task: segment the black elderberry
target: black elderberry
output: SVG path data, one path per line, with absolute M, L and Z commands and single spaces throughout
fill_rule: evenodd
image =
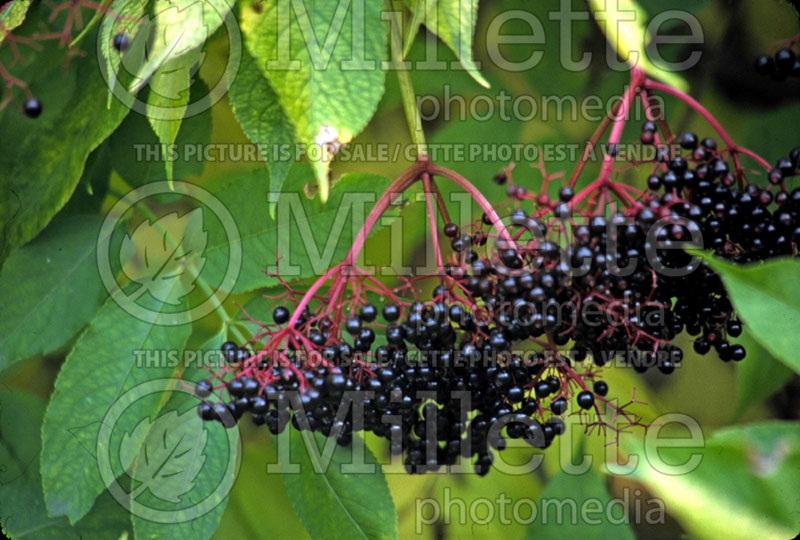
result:
M 781 48 L 775 52 L 774 61 L 777 74 L 778 73 L 782 76 L 788 75 L 794 65 L 796 59 L 796 55 L 791 49 L 785 48 Z
M 538 398 L 544 398 L 550 395 L 551 391 L 550 385 L 545 381 L 540 381 L 535 385 L 534 389 L 535 393 Z
M 508 400 L 513 403 L 518 403 L 523 400 L 525 395 L 525 391 L 519 386 L 511 386 L 507 391 L 506 395 Z
M 605 381 L 599 380 L 594 382 L 593 387 L 594 393 L 602 397 L 606 396 L 608 393 L 608 385 Z
M 128 36 L 124 33 L 121 32 L 116 34 L 113 38 L 112 44 L 114 48 L 119 52 L 123 52 L 127 51 L 130 47 L 130 40 Z
M 279 306 L 274 309 L 272 316 L 275 323 L 280 325 L 285 323 L 290 319 L 290 314 L 287 308 L 283 306 Z
M 223 427 L 230 428 L 236 425 L 236 418 L 234 414 L 232 414 L 230 407 L 225 405 L 224 403 L 217 403 L 213 405 L 213 418 L 223 424 Z
M 340 392 L 344 391 L 347 385 L 347 381 L 342 373 L 331 373 L 327 378 L 325 382 L 326 387 L 329 391 L 334 392 Z
M 244 395 L 244 384 L 241 378 L 234 378 L 227 383 L 226 387 L 231 396 L 236 397 L 240 397 Z
M 220 350 L 223 360 L 228 363 L 236 363 L 237 359 L 238 351 L 238 347 L 235 343 L 231 341 L 227 341 L 222 345 Z
M 494 175 L 493 179 L 494 183 L 498 185 L 502 185 L 506 183 L 508 179 L 507 174 L 503 171 L 500 172 Z
M 367 303 L 362 306 L 359 313 L 359 317 L 362 321 L 367 322 L 372 322 L 376 319 L 377 315 L 377 310 L 375 306 L 371 304 Z
M 361 331 L 362 325 L 361 320 L 356 317 L 349 317 L 346 321 L 345 325 L 346 331 L 352 335 L 356 335 Z
M 555 414 L 560 415 L 567 411 L 568 403 L 567 399 L 563 397 L 559 397 L 551 402 L 551 411 Z
M 777 169 L 785 176 L 789 176 L 794 174 L 796 166 L 795 166 L 790 158 L 782 158 L 776 163 L 775 168 Z
M 683 149 L 690 150 L 695 150 L 698 145 L 698 139 L 697 135 L 691 132 L 686 132 L 679 137 L 678 142 Z
M 729 336 L 734 337 L 739 337 L 742 333 L 742 326 L 739 322 L 735 321 L 729 321 L 727 325 L 727 332 Z
M 398 306 L 393 304 L 388 304 L 382 308 L 382 312 L 383 318 L 388 322 L 394 322 L 398 320 L 400 315 L 400 310 Z
M 756 72 L 762 75 L 771 75 L 775 70 L 775 63 L 772 57 L 765 55 L 761 55 L 756 58 L 755 65 Z
M 245 348 L 238 348 L 236 352 L 234 363 L 241 363 L 249 359 L 251 355 L 249 351 Z
M 195 395 L 200 398 L 205 398 L 211 395 L 213 388 L 211 383 L 207 380 L 202 380 L 195 384 Z
M 554 208 L 553 212 L 555 217 L 559 219 L 568 219 L 571 215 L 571 210 L 568 204 L 564 203 L 560 203 Z
M 213 406 L 207 402 L 204 401 L 199 404 L 197 409 L 198 415 L 202 420 L 211 420 L 215 418 L 215 411 Z
M 716 150 L 717 148 L 717 144 L 715 140 L 713 138 L 707 137 L 702 140 L 701 144 L 705 149 L 710 150 Z
M 260 385 L 257 380 L 250 378 L 246 378 L 243 382 L 242 388 L 244 395 L 252 397 L 256 395 L 260 389 Z
M 576 399 L 577 403 L 582 409 L 586 410 L 591 409 L 594 404 L 594 396 L 591 391 L 586 390 L 579 393 Z
M 40 101 L 35 98 L 31 98 L 26 101 L 23 108 L 25 115 L 33 119 L 39 117 L 42 111 L 42 106 Z
M 450 238 L 453 238 L 457 236 L 459 232 L 459 227 L 454 223 L 447 223 L 444 227 L 444 235 Z
M 561 386 L 560 382 L 558 378 L 554 376 L 548 376 L 545 380 L 549 387 L 551 395 L 559 391 Z
M 552 428 L 555 435 L 561 435 L 565 433 L 566 427 L 564 422 L 561 418 L 557 417 L 552 417 L 546 421 L 546 425 Z

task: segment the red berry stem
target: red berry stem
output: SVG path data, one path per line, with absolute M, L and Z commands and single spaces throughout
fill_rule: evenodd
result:
M 728 134 L 712 114 L 696 100 L 687 94 L 669 85 L 648 79 L 644 80 L 644 87 L 651 90 L 659 91 L 677 98 L 685 103 L 701 115 L 718 134 L 729 149 L 738 169 L 736 170 L 741 170 L 738 161 L 737 154 L 740 153 L 747 155 L 755 160 L 768 171 L 772 168 L 768 162 L 753 152 L 737 145 Z
M 604 164 L 601 170 L 600 178 L 606 186 L 611 174 L 616 156 L 615 150 L 620 142 L 629 113 L 640 86 L 646 77 L 643 71 L 635 67 L 631 72 L 631 76 L 630 83 L 624 94 L 619 112 L 615 119 L 608 142 L 609 149 L 605 156 Z
M 441 276 L 444 272 L 443 263 L 439 241 L 438 230 L 432 198 L 431 178 L 429 173 L 425 172 L 422 175 L 423 186 L 425 193 L 427 211 L 430 228 L 431 240 L 432 238 L 437 264 L 437 269 Z

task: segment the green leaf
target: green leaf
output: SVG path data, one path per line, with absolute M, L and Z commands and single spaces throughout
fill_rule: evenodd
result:
M 191 519 L 165 523 L 156 522 L 144 516 L 133 515 L 133 526 L 136 538 L 169 539 L 181 540 L 188 538 L 203 540 L 210 537 L 218 526 L 228 501 L 228 493 L 238 471 L 235 465 L 238 461 L 238 432 L 227 430 L 217 423 L 202 422 L 196 414 L 198 399 L 184 392 L 173 392 L 154 422 L 144 419 L 139 426 L 150 425 L 148 433 L 143 437 L 132 434 L 131 440 L 144 440 L 145 444 L 139 450 L 132 474 L 142 495 L 135 500 L 152 508 L 179 513 L 184 509 L 204 505 L 208 499 L 216 503 L 213 508 Z M 208 377 L 208 372 L 199 365 L 192 365 L 183 370 L 181 377 L 189 385 Z M 218 351 L 223 339 L 222 333 L 218 333 L 198 349 L 205 352 Z M 221 485 L 220 496 L 213 495 Z M 130 448 L 135 451 L 138 447 L 134 444 Z
M 589 540 L 603 540 L 613 538 L 619 540 L 633 540 L 635 536 L 623 513 L 619 511 L 613 512 L 614 506 L 607 488 L 605 478 L 594 470 L 590 470 L 580 475 L 573 475 L 560 471 L 549 480 L 539 499 L 538 506 L 543 512 L 527 529 L 525 540 L 536 540 L 561 539 L 567 536 Z
M 640 444 L 635 450 L 639 455 L 638 465 L 632 475 L 634 479 L 644 483 L 653 494 L 664 501 L 668 513 L 678 519 L 691 536 L 702 539 L 724 538 L 734 540 L 794 538 L 800 531 L 800 492 L 795 488 L 800 482 L 800 427 L 795 423 L 774 421 L 722 429 L 705 441 L 705 446 L 660 447 L 657 454 L 663 463 L 675 465 L 689 463 L 693 455 L 697 465 L 691 471 L 680 474 L 667 474 L 655 467 L 652 459 L 644 459 Z M 633 451 L 632 442 L 623 442 Z
M 105 294 L 97 270 L 96 255 L 97 237 L 102 219 L 95 216 L 70 216 L 55 221 L 33 242 L 13 252 L 0 273 L 0 295 L 3 299 L 0 309 L 0 372 L 23 360 L 38 354 L 48 354 L 66 345 L 89 321 L 97 311 Z M 30 279 L 33 272 L 37 279 Z
M 130 89 L 133 94 L 143 87 L 158 71 L 169 67 L 173 60 L 190 53 L 205 43 L 222 24 L 234 4 L 234 0 L 207 0 L 201 3 L 194 0 L 154 0 L 151 11 L 152 18 L 150 34 L 154 38 L 149 44 L 146 61 L 136 73 Z
M 294 136 L 294 128 L 282 108 L 274 91 L 267 80 L 261 73 L 256 62 L 248 52 L 243 51 L 240 68 L 229 88 L 229 98 L 233 112 L 248 138 L 259 147 L 262 158 L 268 161 L 270 177 L 269 190 L 275 192 L 279 191 L 287 176 L 291 161 L 280 156 L 278 150 L 282 146 L 293 150 Z M 274 218 L 275 202 L 271 202 L 269 206 L 270 215 Z
M 797 290 L 800 279 L 800 261 L 790 258 L 776 259 L 766 262 L 743 266 L 724 261 L 703 252 L 691 251 L 695 255 L 701 257 L 707 265 L 720 275 L 737 313 L 741 317 L 754 338 L 778 359 L 796 372 L 800 374 L 800 357 L 797 353 L 800 348 L 800 335 L 796 332 L 800 321 L 800 295 Z
M 0 140 L 0 221 L 5 229 L 0 247 L 0 263 L 6 258 L 11 249 L 27 243 L 41 231 L 70 197 L 78 183 L 88 154 L 114 131 L 128 112 L 127 108 L 115 102 L 109 110 L 97 106 L 107 89 L 92 54 L 73 57 L 66 72 L 55 43 L 46 43 L 43 50 L 35 52 L 15 75 L 27 81 L 31 91 L 43 103 L 43 112 L 37 120 L 24 117 L 12 106 L 0 111 L 0 122 L 3 126 L 3 136 Z M 32 9 L 22 29 L 39 28 L 41 14 Z
M 118 15 L 118 17 L 104 17 L 98 30 L 99 47 L 102 58 L 101 69 L 104 77 L 108 82 L 107 107 L 111 106 L 113 99 L 113 88 L 120 83 L 120 67 L 124 60 L 126 68 L 135 72 L 144 60 L 144 44 L 149 36 L 143 36 L 149 29 L 147 18 L 143 16 L 151 0 L 113 0 L 109 7 L 109 11 Z M 128 37 L 132 45 L 131 50 L 121 53 L 113 48 L 113 37 L 119 33 L 123 33 Z M 139 31 L 145 30 L 140 37 Z
M 301 432 L 295 429 L 288 429 L 283 433 L 290 438 L 292 460 L 299 464 L 299 473 L 284 473 L 283 477 L 292 503 L 305 527 L 315 540 L 352 540 L 357 539 L 382 540 L 398 538 L 398 520 L 394 504 L 387 484 L 379 465 L 368 448 L 364 447 L 365 463 L 374 464 L 375 473 L 342 473 L 342 465 L 352 463 L 351 451 L 336 444 L 328 466 L 309 454 L 306 444 L 316 444 L 318 449 L 324 447 L 326 438 L 320 434 L 313 435 L 307 431 Z M 355 435 L 353 444 L 360 444 Z M 323 469 L 318 473 L 314 468 Z
M 228 540 L 232 538 L 245 538 L 255 540 L 283 539 L 306 540 L 310 538 L 292 507 L 284 484 L 280 479 L 280 473 L 268 472 L 266 464 L 273 464 L 277 462 L 276 454 L 270 438 L 266 436 L 264 428 L 253 426 L 249 431 L 252 436 L 243 436 L 242 460 L 241 467 L 229 499 L 226 511 L 213 538 L 220 540 Z M 264 523 L 269 523 L 269 527 L 265 528 Z
M 147 117 L 161 145 L 172 146 L 175 142 L 190 98 L 191 76 L 191 70 L 200 57 L 200 51 L 196 49 L 165 63 L 153 76 L 150 82 L 146 112 Z M 173 179 L 173 162 L 165 159 L 166 174 L 167 180 L 171 183 Z
M 101 213 L 102 203 L 107 193 L 113 168 L 111 164 L 112 158 L 107 139 L 89 155 L 78 187 L 70 200 L 60 213 L 65 215 L 84 214 L 96 214 Z
M 307 145 L 323 203 L 327 201 L 329 192 L 328 172 L 331 154 L 363 129 L 374 114 L 384 90 L 384 73 L 380 62 L 386 58 L 387 38 L 385 25 L 381 18 L 381 2 L 352 3 L 348 2 L 280 2 L 274 3 L 250 2 L 242 8 L 241 24 L 247 47 L 270 82 L 286 113 L 295 127 L 298 140 Z
M 162 181 L 166 179 L 165 167 L 172 167 L 174 177 L 183 180 L 192 175 L 201 175 L 205 166 L 205 160 L 201 155 L 189 155 L 189 151 L 199 148 L 209 142 L 212 128 L 212 117 L 211 110 L 183 119 L 172 148 L 175 152 L 165 153 L 153 128 L 145 117 L 139 114 L 130 114 L 108 141 L 113 155 L 114 170 L 131 186 L 138 187 L 153 181 Z M 191 86 L 191 99 L 206 95 L 208 91 L 207 87 L 201 79 L 196 79 Z M 169 122 L 160 124 L 168 126 Z
M 112 405 L 123 393 L 137 385 L 157 378 L 170 377 L 175 368 L 160 360 L 151 365 L 136 359 L 166 351 L 176 351 L 180 354 L 190 334 L 189 325 L 173 327 L 161 326 L 135 319 L 110 299 L 100 309 L 67 358 L 55 383 L 55 389 L 47 409 L 42 434 L 42 478 L 48 510 L 51 515 L 66 515 L 73 524 L 90 509 L 94 500 L 105 488 L 100 476 L 96 451 L 100 425 Z M 130 413 L 114 427 L 130 433 L 133 425 L 147 416 L 154 417 L 162 405 L 159 401 L 141 399 L 129 408 Z
M 756 341 L 746 330 L 738 342 L 746 347 L 747 355 L 745 361 L 737 363 L 737 403 L 734 418 L 737 418 L 751 406 L 764 401 L 789 382 L 793 375 L 793 371 L 777 360 Z
M 381 176 L 359 173 L 346 174 L 337 181 L 326 205 L 317 198 L 309 199 L 303 192 L 305 184 L 312 179 L 308 165 L 297 164 L 291 167 L 280 197 L 276 219 L 268 218 L 268 198 L 269 180 L 263 170 L 250 172 L 240 177 L 231 179 L 214 190 L 214 194 L 230 209 L 236 211 L 242 254 L 241 270 L 233 292 L 237 294 L 279 284 L 278 280 L 263 273 L 267 268 L 276 264 L 275 257 L 277 251 L 281 258 L 278 262 L 281 274 L 286 280 L 321 275 L 331 265 L 341 261 L 349 249 L 354 236 L 353 215 L 357 215 L 356 230 L 362 225 L 364 219 L 378 197 L 390 184 L 390 180 Z M 236 242 L 217 229 L 209 230 L 209 244 L 204 254 L 207 258 L 204 274 L 210 284 L 219 281 L 227 268 L 231 242 Z M 386 215 L 397 215 L 397 209 L 391 209 Z M 377 225 L 372 232 L 379 230 Z
M 424 4 L 425 14 L 424 24 L 432 32 L 441 38 L 456 55 L 463 66 L 477 83 L 489 89 L 490 84 L 481 74 L 473 59 L 472 48 L 478 9 L 478 0 L 421 0 L 420 4 Z
M 436 0 L 410 0 L 406 0 L 406 4 L 412 13 L 412 18 L 409 24 L 404 42 L 403 53 L 403 59 L 408 56 L 414 43 L 415 38 L 425 18 L 426 8 L 430 9 L 435 6 Z
M 649 13 L 655 14 L 662 11 L 673 10 L 678 10 L 691 13 L 697 13 L 701 11 L 706 7 L 712 3 L 712 0 L 673 0 L 667 5 L 661 0 L 638 0 L 641 6 Z
M 675 72 L 662 69 L 649 60 L 645 47 L 649 39 L 646 30 L 646 25 L 648 21 L 647 13 L 639 5 L 636 0 L 588 0 L 590 8 L 609 42 L 615 49 L 620 57 L 635 67 L 639 67 L 650 76 L 657 78 L 683 91 L 688 90 L 688 84 L 684 78 Z
M 23 23 L 32 0 L 12 0 L 0 9 L 0 44 L 2 44 L 7 34 L 11 32 Z
M 0 524 L 5 535 L 16 539 L 37 540 L 78 540 L 118 538 L 131 531 L 130 515 L 106 492 L 100 496 L 88 514 L 72 528 L 65 517 L 49 517 L 46 511 L 39 468 L 39 460 L 41 445 L 40 429 L 45 408 L 44 402 L 38 397 L 16 390 L 0 387 Z

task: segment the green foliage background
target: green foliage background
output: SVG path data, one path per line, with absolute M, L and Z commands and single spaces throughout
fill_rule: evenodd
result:
M 750 332 L 741 337 L 749 357 L 737 367 L 693 354 L 687 337 L 683 367 L 671 377 L 641 376 L 611 368 L 605 377 L 614 394 L 625 400 L 635 390 L 645 419 L 676 411 L 695 418 L 708 438 L 701 467 L 686 477 L 668 477 L 644 462 L 633 475 L 607 474 L 604 440 L 575 432 L 573 446 L 587 449 L 595 458 L 589 474 L 573 477 L 559 471 L 559 463 L 571 457 L 566 442 L 553 445 L 536 475 L 407 475 L 394 471 L 361 476 L 312 474 L 305 455 L 302 475 L 268 474 L 264 464 L 276 462 L 275 444 L 264 430 L 242 423 L 241 471 L 228 498 L 213 512 L 189 524 L 158 526 L 132 518 L 109 495 L 98 476 L 91 448 L 108 405 L 137 382 L 175 375 L 174 369 L 134 369 L 130 350 L 149 348 L 214 350 L 224 340 L 250 331 L 237 306 L 265 320 L 270 303 L 263 298 L 278 282 L 260 271 L 272 262 L 281 235 L 264 192 L 272 190 L 301 193 L 312 232 L 330 228 L 337 201 L 348 191 L 381 191 L 409 162 L 332 162 L 329 189 L 327 167 L 286 162 L 197 161 L 166 166 L 136 161 L 135 143 L 222 144 L 312 141 L 321 126 L 332 123 L 361 143 L 410 144 L 399 88 L 393 71 L 351 75 L 333 72 L 272 73 L 264 69 L 276 36 L 270 35 L 274 2 L 255 10 L 251 2 L 217 2 L 216 8 L 235 12 L 244 32 L 243 64 L 226 97 L 209 111 L 181 122 L 152 122 L 111 98 L 98 69 L 93 31 L 78 46 L 87 53 L 63 67 L 61 50 L 51 41 L 40 52 L 23 48 L 24 62 L 17 73 L 45 105 L 42 117 L 30 121 L 11 106 L 0 111 L 0 222 L 3 226 L 0 264 L 0 523 L 12 538 L 318 538 L 609 538 L 790 538 L 799 531 L 800 440 L 797 345 L 800 326 L 800 288 L 796 264 L 785 262 L 752 271 L 708 261 L 722 276 Z M 109 298 L 96 271 L 96 241 L 103 217 L 125 192 L 149 182 L 171 179 L 202 185 L 233 210 L 243 242 L 243 267 L 224 308 L 192 324 L 168 328 L 131 319 Z M 469 2 L 466 23 L 477 20 L 474 43 L 460 43 L 451 22 L 453 2 L 440 0 L 437 52 L 449 68 L 410 74 L 417 94 L 441 99 L 458 93 L 467 101 L 482 95 L 585 97 L 618 95 L 627 80 L 626 72 L 611 72 L 598 60 L 583 72 L 567 72 L 559 65 L 559 24 L 547 17 L 557 2 Z M 708 107 L 738 142 L 774 161 L 798 143 L 800 106 L 797 81 L 780 86 L 752 74 L 750 58 L 797 32 L 797 16 L 787 4 L 771 0 L 682 2 L 639 1 L 651 15 L 669 6 L 693 11 L 706 31 L 701 64 L 683 75 L 692 95 Z M 626 489 L 665 500 L 668 517 L 661 526 L 506 524 L 498 517 L 483 525 L 454 519 L 418 528 L 414 516 L 419 496 L 443 501 L 455 493 L 469 504 L 477 498 L 620 497 Z M 463 118 L 456 103 L 450 121 L 425 123 L 431 144 L 510 143 L 583 143 L 595 128 L 591 121 L 543 119 L 543 110 L 531 121 Z M 497 13 L 514 9 L 532 12 L 545 25 L 546 44 L 503 49 L 509 59 L 524 60 L 535 48 L 545 52 L 537 67 L 517 74 L 499 69 L 487 58 L 486 27 Z M 496 204 L 505 196 L 489 179 L 507 163 L 433 158 L 467 177 Z M 207 57 L 191 90 L 202 94 L 221 75 L 228 50 L 217 33 L 202 49 Z M 27 36 L 47 25 L 44 4 L 17 1 L 2 21 Z M 575 23 L 572 44 L 602 60 L 607 41 L 592 19 Z M 223 273 L 230 249 L 218 227 L 211 230 L 203 272 L 215 278 Z M 418 253 L 423 242 L 424 205 L 411 203 L 404 211 L 405 249 Z M 706 124 L 672 101 L 666 110 L 672 127 L 712 135 Z M 388 59 L 385 27 L 370 25 L 366 51 L 376 60 Z M 376 231 L 368 245 L 368 261 L 386 261 L 387 228 Z M 515 182 L 537 187 L 542 177 L 529 163 L 517 162 Z M 312 19 L 316 23 L 333 18 L 334 2 L 313 2 Z M 425 57 L 426 30 L 408 42 L 408 60 Z M 369 454 L 384 462 L 388 453 L 383 442 L 367 436 Z M 548 172 L 570 173 L 573 162 L 548 163 Z M 187 27 L 220 25 L 202 17 L 180 21 Z M 503 32 L 525 34 L 530 28 L 512 20 Z M 118 68 L 107 43 L 100 47 L 112 70 Z M 148 402 L 139 413 L 153 416 L 163 404 Z M 127 215 L 129 233 L 148 215 Z M 633 437 L 617 449 L 633 452 L 642 442 Z M 301 283 L 312 275 L 310 260 L 302 259 Z M 157 302 L 150 307 L 168 314 L 174 307 Z M 336 260 L 347 250 L 347 237 L 335 249 Z M 625 138 L 634 139 L 639 125 L 632 121 Z M 209 453 L 223 440 L 218 433 L 210 439 Z M 3 46 L 0 61 L 8 63 L 12 51 Z M 178 84 L 160 72 L 160 85 Z M 374 18 L 380 3 L 367 2 Z M 317 189 L 317 197 L 309 201 L 303 193 Z M 575 10 L 585 10 L 585 2 L 573 1 Z M 147 9 L 144 1 L 126 9 Z M 145 89 L 140 98 L 153 107 Z M 442 184 L 445 200 L 452 188 Z

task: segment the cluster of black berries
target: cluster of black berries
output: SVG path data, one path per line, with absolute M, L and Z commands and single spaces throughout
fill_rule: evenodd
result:
M 204 380 L 197 385 L 201 417 L 231 426 L 247 411 L 255 422 L 278 434 L 290 422 L 295 429 L 317 431 L 348 445 L 354 432 L 367 430 L 387 439 L 392 453 L 403 454 L 407 471 L 417 473 L 453 464 L 461 457 L 473 459 L 476 472 L 484 475 L 509 439 L 522 439 L 535 448 L 547 448 L 565 429 L 564 414 L 576 415 L 585 426 L 608 426 L 601 413 L 613 404 L 605 399 L 609 387 L 600 377 L 600 369 L 610 364 L 630 366 L 640 373 L 653 368 L 667 375 L 681 365 L 684 352 L 672 342 L 683 331 L 694 337 L 694 350 L 704 355 L 713 348 L 723 361 L 740 361 L 747 355 L 743 346 L 730 342 L 743 331 L 719 277 L 681 248 L 697 238 L 720 255 L 742 263 L 797 253 L 800 239 L 800 189 L 788 192 L 784 181 L 798 172 L 800 148 L 778 161 L 765 188 L 746 183 L 713 140 L 686 133 L 678 138 L 682 153 L 666 157 L 660 172 L 647 178 L 648 192 L 608 213 L 579 211 L 578 196 L 570 186 L 563 187 L 555 200 L 540 196 L 532 213 L 515 207 L 506 218 L 506 235 L 500 235 L 488 215 L 463 227 L 448 222 L 442 229 L 453 251 L 428 300 L 391 301 L 379 309 L 365 300 L 355 312 L 332 314 L 324 301 L 312 309 L 306 306 L 290 330 L 291 311 L 282 305 L 273 310 L 273 323 L 298 338 L 281 342 L 280 363 L 263 351 L 258 355 L 228 342 L 222 352 L 232 369 L 217 376 L 218 386 Z M 504 172 L 494 180 L 518 191 Z M 647 123 L 641 133 L 653 135 L 656 127 Z M 212 405 L 210 396 L 216 391 L 223 400 Z M 615 416 L 637 421 L 618 410 Z
M 662 193 L 656 204 L 652 199 L 650 205 L 668 206 L 687 221 L 699 226 L 704 247 L 713 249 L 716 254 L 741 263 L 752 262 L 778 256 L 795 254 L 800 236 L 800 189 L 786 190 L 783 181 L 796 175 L 800 166 L 800 147 L 793 150 L 788 157 L 780 159 L 768 174 L 769 187 L 761 187 L 753 183 L 744 183 L 731 168 L 712 138 L 699 141 L 694 133 L 685 133 L 677 139 L 688 155 L 674 157 L 669 161 L 667 171 L 649 176 L 647 184 L 653 193 Z
M 740 263 L 749 263 L 774 257 L 797 255 L 800 244 L 800 187 L 788 192 L 783 181 L 795 175 L 800 167 L 800 148 L 794 149 L 787 158 L 780 159 L 768 175 L 770 187 L 761 187 L 753 183 L 743 184 L 718 150 L 715 140 L 708 138 L 700 141 L 694 133 L 684 133 L 677 141 L 689 155 L 671 158 L 666 172 L 648 177 L 648 186 L 653 193 L 662 193 L 657 199 L 652 199 L 650 205 L 669 206 L 675 213 L 697 228 L 705 248 L 711 248 L 718 255 Z M 702 278 L 690 286 L 690 295 L 677 297 L 674 312 L 684 324 L 689 334 L 695 336 L 694 351 L 703 355 L 714 348 L 722 360 L 743 360 L 747 352 L 742 345 L 730 343 L 726 337 L 738 337 L 742 331 L 742 324 L 734 318 L 732 306 L 717 276 L 706 269 L 701 269 Z M 676 239 L 689 236 L 684 225 L 665 235 Z
M 389 440 L 392 454 L 405 453 L 405 466 L 410 473 L 428 472 L 453 463 L 461 456 L 476 456 L 475 470 L 480 474 L 487 473 L 493 460 L 491 451 L 505 448 L 505 437 L 523 438 L 535 447 L 545 448 L 566 428 L 561 416 L 568 411 L 568 399 L 573 397 L 579 409 L 590 409 L 594 404 L 594 394 L 586 389 L 572 397 L 567 391 L 565 379 L 539 355 L 527 361 L 512 353 L 505 362 L 482 360 L 480 350 L 509 349 L 509 343 L 501 343 L 499 331 L 490 330 L 483 320 L 476 321 L 459 303 L 447 306 L 440 300 L 426 305 L 419 302 L 410 305 L 404 318 L 402 309 L 393 303 L 383 307 L 382 344 L 374 347 L 369 377 L 365 368 L 355 368 L 354 357 L 367 351 L 375 333 L 367 324 L 376 319 L 377 309 L 370 304 L 363 305 L 358 316 L 346 319 L 346 331 L 353 336 L 352 341 L 331 339 L 329 319 L 306 323 L 308 338 L 324 344 L 319 352 L 327 365 L 262 366 L 269 372 L 271 382 L 265 384 L 246 374 L 229 379 L 221 389 L 228 399 L 214 403 L 205 400 L 216 390 L 208 379 L 198 383 L 194 393 L 203 400 L 198 409 L 203 420 L 215 420 L 230 428 L 248 411 L 256 425 L 266 425 L 272 434 L 281 433 L 289 422 L 295 429 L 321 432 L 344 445 L 351 443 L 353 432 L 367 430 Z M 229 342 L 222 349 L 224 357 L 238 366 L 251 353 Z M 494 337 L 484 343 L 458 342 L 458 333 L 465 339 L 481 328 Z M 605 396 L 609 387 L 598 379 L 594 385 L 595 394 Z M 281 306 L 273 314 L 275 321 L 287 322 L 286 311 Z M 341 400 L 346 396 L 353 401 L 351 406 Z M 535 418 L 547 414 L 544 422 Z
M 790 77 L 800 77 L 800 60 L 792 49 L 784 47 L 777 50 L 773 56 L 765 55 L 758 56 L 755 62 L 755 70 L 761 75 L 768 76 L 777 81 L 783 81 Z

